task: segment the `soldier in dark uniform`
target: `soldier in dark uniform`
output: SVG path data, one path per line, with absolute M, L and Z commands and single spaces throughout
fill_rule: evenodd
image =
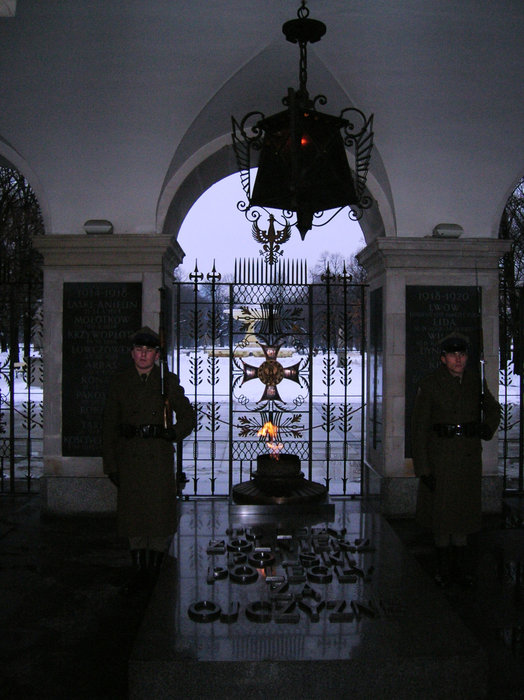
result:
M 157 364 L 159 357 L 159 336 L 147 326 L 133 334 L 131 354 L 134 366 L 118 374 L 111 383 L 105 407 L 103 429 L 103 470 L 118 488 L 118 532 L 129 539 L 131 555 L 136 574 L 132 580 L 138 587 L 157 572 L 170 539 L 176 528 L 176 487 L 173 443 L 187 437 L 195 427 L 195 413 L 175 373 L 167 373 L 167 393 L 170 407 L 176 417 L 175 425 L 166 430 L 163 422 L 164 404 L 160 369 Z
M 456 576 L 459 583 L 473 586 L 474 579 L 470 553 L 468 547 L 468 535 L 479 531 L 481 526 L 481 497 L 482 453 L 481 440 L 490 440 L 496 431 L 500 420 L 500 407 L 485 385 L 482 393 L 480 375 L 474 368 L 468 367 L 468 338 L 456 334 L 441 341 L 440 367 L 420 382 L 412 417 L 412 450 L 415 473 L 420 479 L 417 504 L 417 520 L 432 530 L 437 552 L 437 571 L 435 579 L 443 587 L 449 584 L 451 576 Z

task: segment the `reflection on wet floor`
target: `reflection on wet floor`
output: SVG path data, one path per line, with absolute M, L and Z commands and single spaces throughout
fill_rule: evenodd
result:
M 54 698 L 112 700 L 129 697 L 127 683 L 128 663 L 148 602 L 147 596 L 123 597 L 120 590 L 130 574 L 127 544 L 116 537 L 113 518 L 41 518 L 39 496 L 6 496 L 0 497 L 0 625 L 0 695 L 6 698 Z M 478 560 L 479 584 L 472 592 L 454 586 L 444 593 L 437 592 L 479 643 L 487 658 L 488 688 L 486 698 L 524 699 L 523 582 L 522 543 L 524 536 L 522 510 L 517 506 L 501 515 L 485 516 L 483 529 L 474 542 Z M 426 575 L 422 591 L 435 591 L 432 579 L 433 553 L 430 537 L 410 519 L 389 521 L 393 530 L 416 561 L 406 565 L 409 569 L 418 564 Z M 384 572 L 375 567 L 369 585 L 377 586 L 383 575 L 394 584 L 403 580 L 393 562 Z M 405 610 L 390 588 L 388 596 L 376 598 L 385 610 Z M 410 561 L 406 554 L 397 554 L 398 561 Z M 354 539 L 358 538 L 351 525 L 347 533 Z M 204 581 L 200 585 L 205 592 L 211 587 Z M 378 537 L 375 530 L 369 538 L 372 543 Z M 216 533 L 206 532 L 207 543 Z M 377 621 L 370 617 L 366 624 L 371 625 Z
M 270 690 L 278 696 L 321 697 L 320 687 L 340 694 L 341 688 L 350 687 L 353 697 L 365 697 L 371 687 L 378 698 L 387 690 L 397 697 L 489 697 L 490 683 L 496 682 L 497 697 L 518 697 L 522 672 L 522 649 L 505 647 L 500 636 L 510 628 L 517 632 L 522 608 L 513 598 L 519 581 L 508 584 L 502 577 L 498 532 L 510 560 L 514 555 L 508 543 L 524 535 L 524 530 L 502 530 L 501 519 L 492 520 L 474 544 L 480 576 L 478 589 L 466 591 L 454 585 L 444 595 L 432 581 L 433 549 L 429 537 L 411 521 L 394 521 L 392 530 L 383 518 L 366 512 L 360 503 L 336 500 L 333 518 L 322 515 L 317 523 L 306 523 L 295 513 L 292 526 L 280 523 L 271 537 L 252 512 L 247 523 L 224 502 L 184 503 L 179 530 L 173 544 L 170 568 L 165 570 L 132 653 L 130 671 L 135 697 L 146 697 L 176 677 L 177 687 L 193 697 L 202 692 L 198 664 L 202 662 L 213 676 L 215 688 L 225 696 L 237 686 L 257 695 L 251 680 L 260 662 L 278 665 L 278 683 L 274 678 Z M 250 564 L 250 553 L 230 550 L 241 545 L 275 557 L 264 578 L 256 574 L 261 569 Z M 224 670 L 232 660 L 242 659 L 246 666 L 234 678 Z M 420 678 L 426 683 L 434 670 L 434 688 L 431 695 L 421 693 Z M 278 595 L 286 596 L 285 620 L 279 619 L 282 610 Z M 293 663 L 304 662 L 299 680 L 293 673 Z M 344 673 L 344 682 L 337 681 L 338 673 Z M 287 537 L 284 548 L 277 537 Z M 381 674 L 384 668 L 390 669 L 386 678 Z M 432 671 L 432 659 L 439 662 Z

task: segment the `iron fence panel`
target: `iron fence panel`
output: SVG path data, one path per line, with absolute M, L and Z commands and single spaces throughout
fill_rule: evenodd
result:
M 304 475 L 327 486 L 332 495 L 358 495 L 360 491 L 363 451 L 365 371 L 365 338 L 363 332 L 364 286 L 352 284 L 349 278 L 328 276 L 319 283 L 307 283 L 304 270 L 298 265 L 276 276 L 274 270 L 237 272 L 234 282 L 221 282 L 219 273 L 205 276 L 195 273 L 190 282 L 175 282 L 173 290 L 173 319 L 177 319 L 173 341 L 173 365 L 198 412 L 197 429 L 186 441 L 183 454 L 183 469 L 189 482 L 184 493 L 189 496 L 229 496 L 233 485 L 249 479 L 256 470 L 257 457 L 270 451 L 296 454 L 300 459 Z M 276 446 L 258 432 L 269 422 L 277 428 Z

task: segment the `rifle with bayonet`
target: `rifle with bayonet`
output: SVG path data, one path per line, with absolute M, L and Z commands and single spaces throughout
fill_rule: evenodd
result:
M 476 282 L 477 308 L 478 322 L 478 345 L 479 359 L 480 381 L 480 394 L 479 417 L 481 429 L 484 422 L 484 411 L 485 389 L 485 369 L 484 346 L 483 333 L 482 310 L 482 291 L 480 285 L 479 287 L 477 269 L 475 266 Z
M 166 334 L 165 325 L 165 289 L 160 287 L 159 339 L 160 355 L 159 359 L 161 379 L 161 390 L 163 405 L 163 413 L 162 422 L 166 439 L 177 442 L 176 457 L 176 476 L 178 495 L 180 496 L 184 487 L 188 480 L 182 468 L 182 442 L 177 440 L 176 431 L 173 425 L 173 412 L 169 396 L 169 371 L 167 359 Z
M 160 356 L 159 360 L 161 381 L 161 390 L 163 405 L 163 414 L 162 423 L 165 433 L 166 438 L 170 439 L 174 437 L 173 424 L 173 413 L 169 397 L 168 374 L 169 373 L 167 361 L 166 336 L 165 329 L 165 290 L 161 287 L 160 292 L 159 334 L 159 340 Z
M 478 282 L 477 269 L 475 265 L 477 303 L 478 325 L 478 343 L 479 359 L 480 381 L 479 414 L 480 437 L 484 440 L 490 440 L 494 432 L 485 421 L 485 409 L 486 391 L 485 368 L 484 345 L 482 314 L 482 290 Z

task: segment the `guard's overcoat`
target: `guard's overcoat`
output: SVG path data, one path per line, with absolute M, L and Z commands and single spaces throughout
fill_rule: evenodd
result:
M 160 369 L 154 365 L 146 382 L 142 382 L 138 371 L 133 367 L 118 374 L 110 386 L 105 408 L 103 427 L 103 461 L 105 474 L 116 473 L 119 479 L 118 500 L 118 533 L 127 537 L 146 536 L 162 537 L 172 535 L 176 528 L 176 487 L 173 442 L 164 438 L 124 437 L 121 426 L 162 425 L 164 403 L 161 391 Z M 176 417 L 176 439 L 182 439 L 191 433 L 195 425 L 195 413 L 175 374 L 168 373 L 167 382 L 170 404 Z
M 433 474 L 436 480 L 434 493 L 421 481 L 419 485 L 417 505 L 417 519 L 423 525 L 431 528 L 436 537 L 453 534 L 469 534 L 479 530 L 481 523 L 481 502 L 482 450 L 480 437 L 441 437 L 433 426 L 440 424 L 451 424 L 478 423 L 480 415 L 480 378 L 477 372 L 466 367 L 461 380 L 453 376 L 444 365 L 420 381 L 412 418 L 412 450 L 415 473 L 418 477 Z M 496 431 L 500 418 L 500 406 L 485 388 L 484 407 L 484 422 L 489 428 L 491 435 Z

